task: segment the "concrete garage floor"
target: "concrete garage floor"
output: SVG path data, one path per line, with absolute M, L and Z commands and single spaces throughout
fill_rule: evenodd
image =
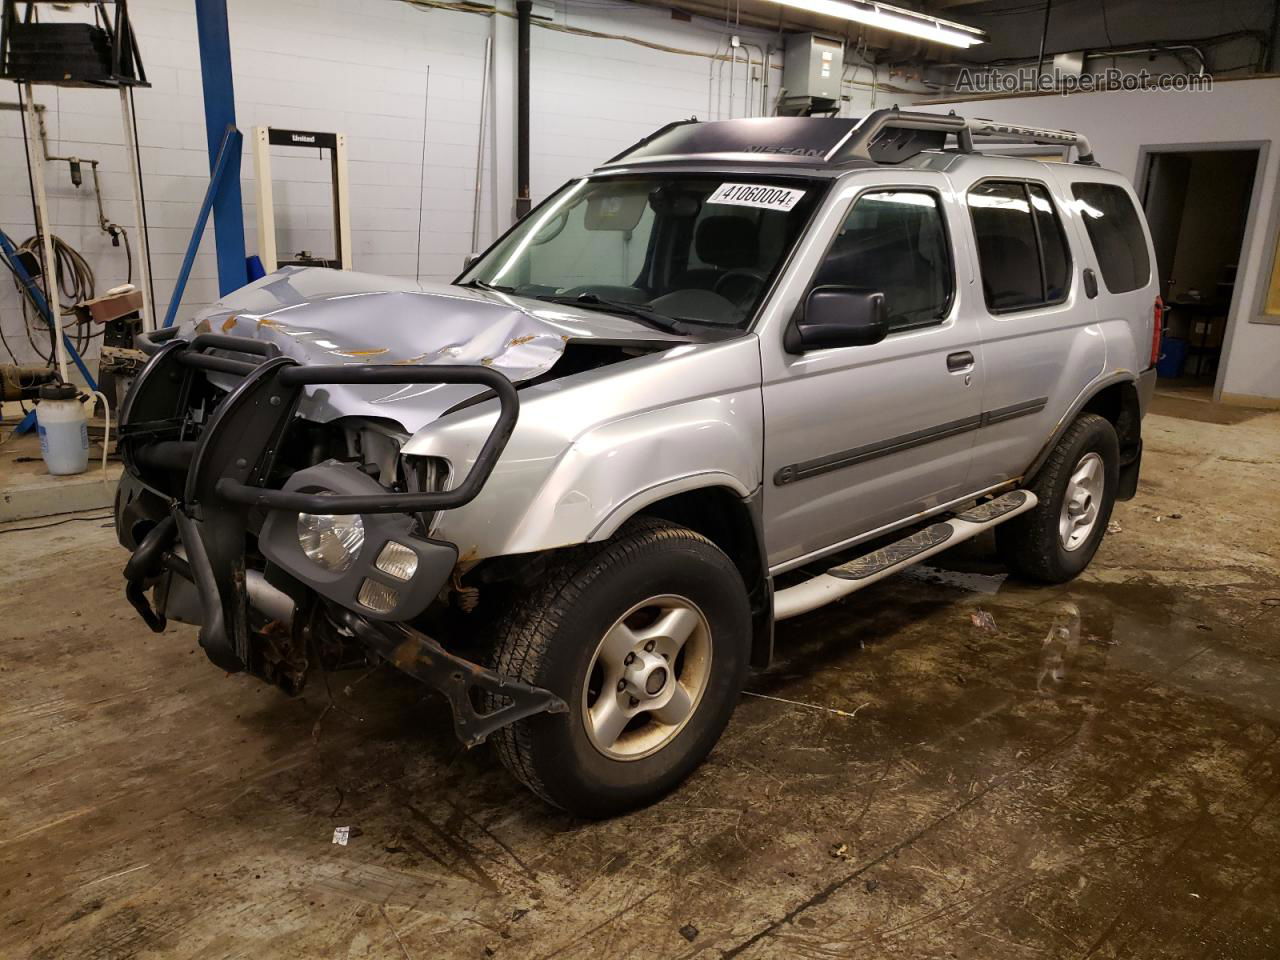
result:
M 1144 484 L 1084 579 L 1060 589 L 1031 589 L 1006 583 L 973 553 L 898 579 L 779 629 L 777 666 L 752 680 L 723 742 L 689 784 L 652 809 L 608 823 L 584 823 L 548 810 L 510 781 L 487 749 L 464 753 L 449 734 L 446 710 L 389 669 L 333 677 L 332 703 L 318 680 L 300 701 L 211 667 L 186 626 L 148 634 L 121 597 L 121 554 L 101 519 L 0 536 L 0 957 L 71 958 L 802 957 L 1272 957 L 1280 955 L 1280 504 L 1280 413 L 1219 412 L 1204 403 L 1158 401 L 1169 416 L 1150 417 Z M 335 826 L 351 826 L 349 846 L 330 843 Z

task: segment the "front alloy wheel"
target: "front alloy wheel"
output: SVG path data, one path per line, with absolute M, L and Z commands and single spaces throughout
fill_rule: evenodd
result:
M 573 813 L 593 817 L 611 816 L 650 803 L 678 785 L 709 753 L 725 727 L 739 695 L 749 659 L 751 624 L 747 592 L 737 567 L 714 543 L 692 530 L 650 517 L 631 521 L 610 541 L 566 550 L 499 626 L 493 665 L 496 671 L 555 692 L 571 706 L 567 713 L 536 715 L 497 732 L 492 739 L 507 769 L 545 800 Z
M 660 750 L 679 734 L 697 708 L 709 679 L 712 662 L 710 631 L 705 615 L 691 600 L 669 594 L 637 603 L 613 624 L 598 645 L 582 696 L 585 728 L 594 747 L 606 756 L 618 760 L 638 760 Z

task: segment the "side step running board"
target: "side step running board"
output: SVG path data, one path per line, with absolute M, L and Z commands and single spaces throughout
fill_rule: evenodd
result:
M 773 599 L 775 620 L 783 620 L 806 613 L 862 589 L 915 563 L 976 536 L 985 530 L 1034 508 L 1038 503 L 1036 495 L 1027 490 L 1016 490 L 970 508 L 947 520 L 937 522 L 904 538 L 842 564 L 799 584 L 778 591 Z

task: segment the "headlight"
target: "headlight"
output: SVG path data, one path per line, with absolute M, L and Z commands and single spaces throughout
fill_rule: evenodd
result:
M 297 530 L 299 543 L 306 556 L 325 569 L 335 573 L 340 573 L 348 569 L 360 551 L 365 539 L 364 525 L 360 515 L 318 515 L 299 513 L 297 521 Z

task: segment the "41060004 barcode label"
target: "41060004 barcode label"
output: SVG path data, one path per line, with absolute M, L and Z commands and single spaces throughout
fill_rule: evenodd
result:
M 719 186 L 707 199 L 706 203 L 744 206 L 783 211 L 790 211 L 805 194 L 806 190 L 757 184 L 726 183 Z

